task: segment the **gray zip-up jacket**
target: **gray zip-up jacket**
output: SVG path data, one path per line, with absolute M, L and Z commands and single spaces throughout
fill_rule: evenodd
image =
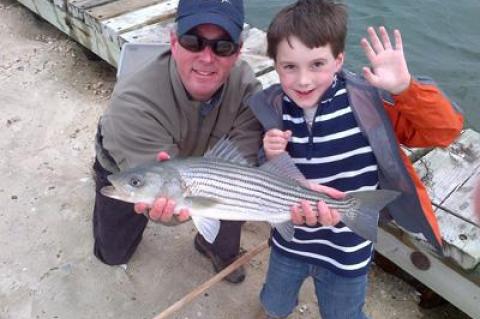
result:
M 338 75 L 345 78 L 350 105 L 360 128 L 368 140 L 378 163 L 379 183 L 379 188 L 399 191 L 402 195 L 388 206 L 388 212 L 400 226 L 413 233 L 422 233 L 436 248 L 440 248 L 442 242 L 438 226 L 430 204 L 426 190 L 416 174 L 409 160 L 399 147 L 399 142 L 411 147 L 440 146 L 445 146 L 452 142 L 461 131 L 463 120 L 461 115 L 438 89 L 433 86 L 431 81 L 425 80 L 423 85 L 414 79 L 406 92 L 397 97 L 393 97 L 372 86 L 362 78 L 348 71 L 343 71 Z M 253 96 L 248 102 L 255 115 L 262 124 L 265 131 L 274 128 L 282 129 L 282 99 L 284 94 L 281 87 L 277 84 Z
M 262 128 L 246 104 L 247 98 L 260 90 L 261 86 L 249 65 L 243 61 L 238 61 L 220 92 L 212 99 L 211 105 L 189 99 L 177 72 L 175 63 L 167 44 L 153 60 L 149 61 L 141 68 L 120 79 L 115 88 L 109 106 L 100 121 L 96 144 L 96 156 L 102 166 L 111 173 L 154 160 L 159 151 L 166 151 L 172 156 L 200 156 L 226 134 L 238 146 L 247 159 L 254 160 L 261 143 Z

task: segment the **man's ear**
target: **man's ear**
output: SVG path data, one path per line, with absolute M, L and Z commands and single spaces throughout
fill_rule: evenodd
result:
M 342 68 L 344 63 L 345 57 L 345 52 L 342 52 L 338 54 L 338 55 L 335 59 L 336 68 L 336 72 L 339 72 Z
M 170 31 L 170 45 L 171 47 L 172 55 L 175 55 L 177 50 L 178 40 L 178 38 L 176 32 L 172 31 Z
M 237 52 L 236 53 L 236 58 L 238 59 L 241 53 L 241 50 L 243 46 L 243 41 L 239 43 L 239 48 Z

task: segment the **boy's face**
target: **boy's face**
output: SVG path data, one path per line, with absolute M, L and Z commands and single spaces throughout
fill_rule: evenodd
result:
M 288 43 L 286 38 L 280 42 L 277 49 L 275 67 L 278 74 L 283 91 L 301 108 L 309 108 L 316 105 L 326 90 L 331 86 L 335 74 L 341 69 L 344 59 L 344 54 L 340 53 L 336 58 L 333 55 L 330 44 L 324 46 L 311 49 L 307 47 L 296 37 L 291 36 Z

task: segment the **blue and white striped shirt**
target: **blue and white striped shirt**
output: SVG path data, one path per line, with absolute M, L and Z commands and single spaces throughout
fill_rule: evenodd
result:
M 337 78 L 323 96 L 318 107 L 310 130 L 305 121 L 303 109 L 299 107 L 285 95 L 283 102 L 283 130 L 292 130 L 292 137 L 286 149 L 299 169 L 308 180 L 344 191 L 372 190 L 377 189 L 378 183 L 377 163 L 368 141 L 359 128 L 351 109 L 345 85 L 344 79 Z M 303 260 L 308 263 L 316 264 L 329 269 L 340 275 L 351 277 L 359 276 L 367 272 L 372 253 L 372 243 L 355 234 L 342 223 L 331 227 L 322 227 L 295 226 L 295 234 L 292 242 L 286 242 L 275 230 L 272 239 L 272 247 L 278 251 L 291 257 Z

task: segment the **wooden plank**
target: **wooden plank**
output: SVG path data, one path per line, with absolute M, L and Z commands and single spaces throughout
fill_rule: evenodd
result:
M 269 72 L 264 74 L 258 77 L 258 79 L 262 84 L 263 88 L 265 89 L 274 84 L 279 82 L 278 73 L 277 75 L 276 71 L 271 71 Z
M 84 12 L 89 9 L 92 8 L 113 2 L 119 0 L 67 0 L 67 10 L 71 16 L 76 18 L 82 21 L 84 20 Z
M 155 24 L 149 25 L 139 29 L 124 33 L 119 36 L 119 41 L 121 47 L 125 43 L 170 43 L 170 30 L 175 19 L 171 18 Z
M 53 4 L 59 8 L 60 10 L 65 11 L 66 11 L 67 5 L 67 0 L 53 0 Z
M 443 207 L 456 213 L 463 216 L 466 219 L 470 221 L 479 225 L 479 223 L 476 219 L 474 211 L 473 202 L 473 198 L 475 186 L 480 182 L 480 161 L 474 168 L 471 175 L 459 188 L 446 199 L 442 206 Z
M 470 130 L 466 130 L 457 141 L 445 149 L 437 148 L 423 157 L 415 163 L 415 167 L 420 176 L 427 187 L 430 197 L 435 205 L 443 205 L 449 196 L 462 186 L 474 173 L 480 162 L 479 158 L 480 150 L 480 134 Z M 455 213 L 461 213 L 460 211 Z M 454 209 L 454 207 L 449 208 Z
M 85 10 L 85 15 L 88 15 L 89 19 L 96 21 L 112 18 L 120 15 L 126 13 L 140 9 L 149 6 L 154 5 L 165 0 L 119 0 L 100 6 L 92 7 Z
M 480 228 L 461 219 L 441 209 L 437 209 L 436 213 L 439 226 L 441 230 L 442 236 L 445 242 L 444 249 L 444 256 L 452 258 L 461 268 L 468 270 L 472 270 L 479 266 L 480 260 Z
M 421 282 L 430 288 L 474 319 L 480 319 L 480 308 L 478 305 L 480 301 L 480 286 L 478 274 L 468 273 L 448 263 L 446 258 L 440 259 L 427 250 L 415 246 L 410 243 L 406 243 L 409 239 L 402 238 L 401 233 L 396 233 L 388 228 L 379 228 L 379 238 L 378 243 L 374 246 L 376 250 Z M 430 267 L 426 270 L 420 270 L 411 262 L 411 253 L 419 251 L 429 259 Z
M 429 152 L 434 149 L 430 148 L 411 148 L 403 146 L 400 147 L 405 151 L 405 152 L 409 158 L 412 163 L 414 163 L 422 157 L 429 153 Z
M 68 15 L 66 11 L 62 11 L 52 2 L 45 0 L 19 0 L 19 2 L 26 6 L 33 12 L 43 17 L 47 21 L 63 32 L 65 33 L 109 63 L 115 66 L 120 52 L 119 47 L 108 41 L 100 34 L 77 19 L 75 19 Z
M 242 51 L 242 53 L 240 57 L 244 60 L 249 63 L 256 75 L 259 76 L 272 70 L 273 70 L 273 61 L 272 61 L 264 56 L 244 53 Z
M 165 20 L 174 16 L 178 5 L 178 0 L 169 0 L 147 7 L 116 17 L 102 21 L 101 24 L 102 33 L 119 46 L 120 44 L 119 35 L 123 33 Z
M 247 27 L 245 31 L 245 36 L 242 49 L 242 52 L 250 54 L 258 55 L 266 57 L 267 46 L 266 39 L 266 33 L 258 28 L 253 28 Z
M 436 208 L 437 217 L 445 244 L 445 255 L 452 258 L 464 269 L 474 269 L 480 262 L 480 228 L 474 217 L 472 202 L 474 184 L 480 174 L 480 134 L 471 130 L 467 130 L 451 145 L 445 149 L 435 149 L 416 162 L 415 166 L 426 186 L 433 203 Z

